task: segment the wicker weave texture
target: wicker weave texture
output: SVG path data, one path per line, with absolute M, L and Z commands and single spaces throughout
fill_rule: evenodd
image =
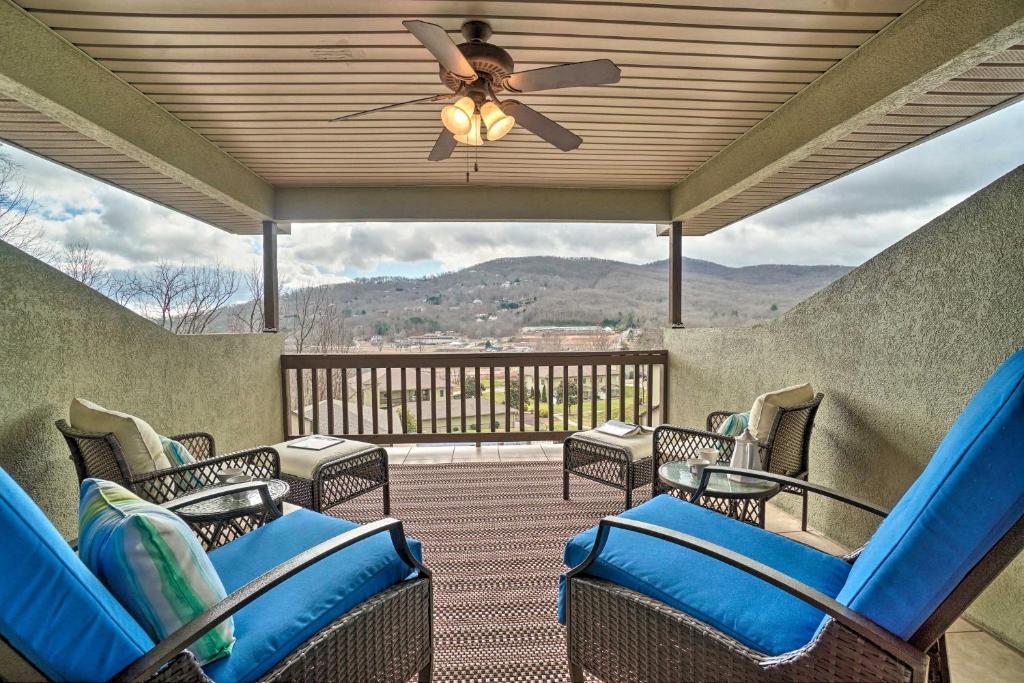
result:
M 601 483 L 624 491 L 625 509 L 633 507 L 633 492 L 636 488 L 649 486 L 651 482 L 653 461 L 650 457 L 635 461 L 631 459 L 629 453 L 622 449 L 581 438 L 570 437 L 565 440 L 563 447 L 563 498 L 568 500 L 570 491 L 570 474 Z
M 569 659 L 602 680 L 619 683 L 672 681 L 681 683 L 711 681 L 731 682 L 914 681 L 914 671 L 831 620 L 814 641 L 801 649 L 780 657 L 766 657 L 688 615 L 641 594 L 604 581 L 578 577 L 572 580 L 570 611 Z
M 390 511 L 390 496 L 387 451 L 381 447 L 371 447 L 367 451 L 347 456 L 335 461 L 326 463 L 317 469 L 311 480 L 284 473 L 281 477 L 292 486 L 286 501 L 296 505 L 321 512 L 378 488 L 383 488 L 383 511 L 386 516 Z

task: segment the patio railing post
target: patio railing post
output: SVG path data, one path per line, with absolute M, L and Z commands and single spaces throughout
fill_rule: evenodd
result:
M 264 332 L 277 332 L 279 328 L 278 282 L 277 251 L 277 224 L 273 221 L 263 221 L 263 269 L 264 291 Z
M 682 303 L 681 299 L 682 281 L 681 273 L 682 265 L 682 221 L 674 221 L 671 223 L 670 236 L 669 290 L 670 326 L 677 328 L 683 327 L 682 318 Z

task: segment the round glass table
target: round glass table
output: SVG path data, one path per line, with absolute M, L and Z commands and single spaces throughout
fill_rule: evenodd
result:
M 693 501 L 693 495 L 696 491 L 702 475 L 696 475 L 690 471 L 687 460 L 666 463 L 659 468 L 658 475 L 661 482 L 679 491 L 683 498 L 717 511 L 739 520 L 764 528 L 764 512 L 765 502 L 780 491 L 780 486 L 772 482 L 754 479 L 736 480 L 726 473 L 711 473 L 708 484 L 699 501 Z
M 217 547 L 252 530 L 281 515 L 281 503 L 289 492 L 289 484 L 281 480 L 274 479 L 251 483 L 266 483 L 270 499 L 270 510 L 258 489 L 227 493 L 173 508 L 175 512 L 191 527 L 208 549 Z M 231 484 L 204 488 L 202 492 L 214 492 Z

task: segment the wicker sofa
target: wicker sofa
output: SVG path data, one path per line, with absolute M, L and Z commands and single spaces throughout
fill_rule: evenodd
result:
M 23 490 L 0 469 L 0 535 L 22 551 L 0 565 L 0 635 L 20 661 L 11 674 L 9 658 L 0 658 L 0 679 L 16 680 L 30 670 L 36 680 L 91 680 L 244 683 L 255 681 L 344 681 L 353 683 L 403 681 L 413 677 L 429 682 L 432 669 L 432 592 L 430 571 L 421 563 L 419 542 L 406 539 L 400 520 L 386 518 L 362 526 L 306 510 L 296 510 L 212 551 L 209 556 L 227 590 L 227 597 L 159 642 L 152 642 L 106 588 L 98 581 Z M 236 641 L 230 655 L 201 667 L 186 647 L 228 617 L 234 617 Z M 194 492 L 189 499 L 224 494 L 223 490 Z M 239 490 L 265 484 L 250 482 L 233 486 Z
M 657 497 L 570 540 L 566 548 L 560 613 L 567 626 L 568 664 L 572 681 L 582 681 L 586 671 L 606 681 L 949 681 L 943 634 L 979 594 L 1024 548 L 1024 477 L 1019 476 L 1019 454 L 1004 444 L 1024 442 L 1024 349 L 1011 356 L 975 395 L 946 436 L 922 474 L 891 511 L 814 484 L 770 472 L 743 470 L 744 474 L 799 489 L 883 518 L 866 547 L 840 559 L 671 496 Z M 697 500 L 711 475 L 727 468 L 709 466 L 696 493 Z

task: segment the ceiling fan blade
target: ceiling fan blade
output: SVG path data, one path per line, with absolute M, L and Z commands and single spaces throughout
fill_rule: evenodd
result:
M 477 80 L 476 72 L 444 29 L 438 25 L 418 20 L 407 20 L 402 23 L 431 53 L 443 67 L 459 78 L 467 83 Z
M 620 80 L 621 72 L 618 66 L 608 59 L 600 59 L 591 61 L 559 65 L 511 74 L 503 81 L 503 87 L 514 92 L 531 92 L 570 87 L 613 84 Z
M 499 105 L 509 115 L 515 118 L 516 123 L 563 151 L 570 151 L 579 147 L 582 142 L 581 138 L 559 124 L 522 103 L 515 100 L 506 100 Z
M 454 96 L 454 94 L 440 94 L 442 95 L 431 96 L 382 106 L 354 113 L 343 115 L 330 119 L 330 122 L 342 121 L 396 108 L 412 104 L 427 102 L 433 102 L 447 100 Z
M 452 133 L 445 128 L 443 128 L 434 145 L 428 157 L 429 161 L 441 161 L 449 158 L 456 147 L 456 141 Z

